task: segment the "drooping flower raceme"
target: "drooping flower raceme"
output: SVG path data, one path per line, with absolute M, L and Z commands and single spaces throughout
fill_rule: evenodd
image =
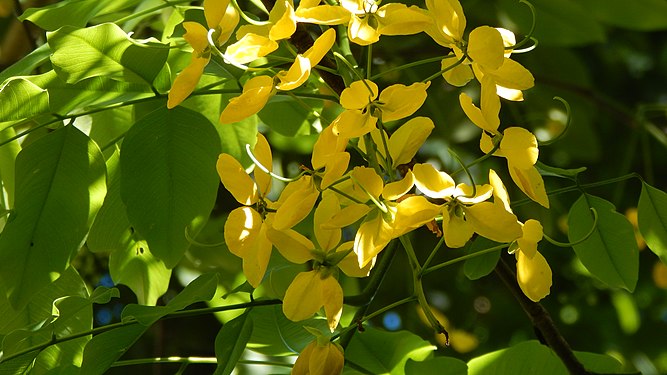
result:
M 194 90 L 202 75 L 204 70 L 210 59 L 211 53 L 207 34 L 209 31 L 200 24 L 196 22 L 187 21 L 182 24 L 186 31 L 183 37 L 189 43 L 193 50 L 190 64 L 177 76 L 168 95 L 168 99 L 167 108 L 174 108 L 189 96 Z M 217 46 L 224 45 L 239 22 L 239 14 L 233 6 L 229 6 L 229 0 L 222 1 L 204 0 L 204 11 L 208 27 L 215 30 L 214 36 L 217 35 L 215 39 Z

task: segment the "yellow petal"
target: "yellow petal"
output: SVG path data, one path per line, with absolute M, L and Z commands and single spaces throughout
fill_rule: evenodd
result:
M 535 256 L 531 259 L 522 252 L 516 252 L 517 264 L 517 279 L 518 283 L 525 295 L 533 301 L 538 302 L 549 294 L 552 283 L 552 272 L 545 258 L 537 251 Z
M 398 181 L 386 184 L 382 191 L 382 195 L 384 199 L 389 200 L 396 200 L 406 194 L 414 185 L 414 175 L 409 169 L 404 178 Z
M 325 223 L 322 224 L 322 228 L 328 229 L 337 228 L 342 228 L 350 225 L 354 223 L 366 215 L 373 208 L 365 204 L 352 204 L 341 209 L 341 211 L 331 217 L 331 219 Z
M 536 138 L 532 133 L 525 129 L 520 127 L 509 127 L 503 133 L 503 137 L 500 143 L 500 149 L 510 164 L 520 169 L 527 169 L 532 167 L 537 162 L 539 154 L 538 146 Z
M 300 188 L 295 190 L 293 193 L 286 197 L 280 196 L 281 205 L 278 209 L 275 216 L 274 227 L 279 230 L 287 229 L 292 227 L 303 220 L 312 210 L 319 196 L 319 192 L 313 186 L 311 176 L 304 176 L 296 182 L 289 183 L 294 184 L 301 181 Z
M 312 165 L 315 170 L 318 170 L 322 168 L 326 165 L 330 155 L 342 152 L 346 149 L 348 139 L 333 133 L 333 126 L 329 126 L 321 131 L 316 142 L 313 147 L 313 151 L 311 161 Z
M 493 137 L 489 136 L 487 132 L 482 132 L 480 140 L 480 149 L 483 153 L 488 154 L 493 150 L 494 146 L 493 141 Z M 505 156 L 503 155 L 501 150 L 497 149 L 493 154 L 493 155 L 498 156 Z
M 353 14 L 348 25 L 348 36 L 350 41 L 356 44 L 363 46 L 369 45 L 377 42 L 381 34 L 378 32 L 377 28 L 370 24 L 369 25 L 369 20 L 373 20 L 376 25 L 379 22 L 375 19 L 375 15 L 369 15 L 363 18 L 360 18 Z
M 335 182 L 339 180 L 343 176 L 347 170 L 349 164 L 350 158 L 350 154 L 346 152 L 339 152 L 341 153 L 332 154 L 326 164 L 324 172 L 322 176 L 322 180 L 320 185 L 320 189 L 325 189 Z
M 355 277 L 359 278 L 368 276 L 370 273 L 370 271 L 374 265 L 373 261 L 369 262 L 365 267 L 361 268 L 359 267 L 358 258 L 356 254 L 352 251 L 350 251 L 349 254 L 338 263 L 338 267 L 349 277 Z M 353 248 L 354 242 L 352 241 L 343 243 L 338 249 L 337 247 L 336 252 L 345 252 L 350 250 Z
M 290 1 L 282 0 L 277 0 L 269 16 L 269 20 L 273 25 L 270 30 L 269 37 L 271 40 L 276 41 L 289 38 L 296 30 L 296 20 L 295 11 Z
M 452 195 L 455 198 L 460 202 L 467 204 L 473 204 L 482 202 L 488 200 L 492 196 L 493 192 L 493 188 L 490 184 L 479 185 L 475 185 L 475 189 L 473 190 L 472 186 L 468 185 L 464 183 L 459 183 L 456 187 Z
M 389 243 L 392 238 L 393 230 L 390 224 L 384 221 L 381 214 L 371 218 L 367 218 L 360 226 L 355 237 L 354 250 L 358 258 L 359 266 L 363 268 L 373 260 Z
M 253 209 L 249 207 L 240 207 L 231 211 L 225 223 L 224 230 L 225 241 L 232 254 L 242 257 L 247 253 L 246 249 L 252 246 L 252 244 L 258 237 L 262 222 L 261 216 Z
M 349 87 L 343 90 L 340 97 L 340 104 L 346 109 L 361 109 L 367 106 L 371 102 L 375 100 L 378 96 L 378 86 L 373 82 L 369 80 L 362 80 L 351 83 Z
M 505 210 L 504 206 L 488 202 L 482 202 L 469 207 L 465 208 L 466 219 L 472 226 L 474 231 L 480 235 L 494 241 L 504 243 L 511 242 L 521 237 L 522 233 L 521 227 L 517 220 L 517 217 L 512 213 Z
M 464 246 L 473 235 L 474 231 L 471 224 L 460 217 L 450 210 L 450 212 L 445 211 L 443 214 L 443 220 L 442 224 L 443 228 L 443 233 L 447 247 L 452 248 L 459 248 Z
M 321 287 L 322 300 L 330 331 L 334 332 L 341 318 L 343 305 L 343 291 L 337 280 L 332 276 L 328 276 L 322 280 L 320 287 Z
M 231 99 L 223 111 L 220 116 L 220 123 L 225 124 L 232 123 L 240 121 L 260 111 L 265 106 L 269 99 L 274 93 L 273 78 L 268 76 L 258 76 L 252 78 L 245 83 L 243 93 L 239 96 Z
M 186 32 L 183 37 L 192 47 L 196 55 L 197 54 L 202 54 L 207 47 L 209 46 L 207 34 L 208 34 L 208 30 L 199 23 L 187 21 L 183 22 L 183 26 Z
M 256 203 L 258 199 L 258 193 L 256 184 L 245 171 L 239 162 L 235 158 L 228 154 L 221 154 L 216 164 L 216 168 L 222 183 L 225 187 L 234 197 L 240 204 L 249 205 Z
M 281 71 L 275 76 L 281 81 L 275 88 L 285 91 L 292 90 L 302 85 L 309 77 L 311 69 L 311 63 L 309 59 L 297 54 L 294 62 L 288 71 Z
M 334 134 L 347 139 L 360 137 L 376 129 L 377 118 L 372 116 L 367 112 L 364 113 L 359 110 L 346 110 L 339 115 L 331 124 Z
M 378 9 L 376 13 L 380 19 L 380 25 L 378 28 L 379 33 L 383 35 L 410 35 L 422 32 L 433 23 L 429 14 L 419 7 L 413 6 L 408 7 L 404 4 L 398 3 L 387 3 Z
M 289 286 L 283 299 L 283 312 L 287 318 L 293 321 L 300 321 L 309 318 L 318 311 L 323 304 L 323 298 L 321 292 L 321 285 L 322 281 L 318 272 L 314 270 L 307 272 L 302 272 L 297 275 Z
M 382 178 L 377 174 L 373 168 L 363 167 L 355 167 L 350 174 L 354 184 L 353 191 L 355 191 L 352 196 L 363 196 L 365 197 L 364 201 L 368 200 L 369 195 L 376 199 L 380 197 L 384 186 Z
M 335 248 L 340 242 L 342 234 L 340 228 L 323 228 L 322 225 L 329 222 L 332 218 L 341 211 L 339 200 L 334 194 L 329 194 L 324 196 L 315 210 L 313 222 L 314 224 L 314 234 L 321 249 L 326 252 Z
M 411 196 L 399 202 L 396 207 L 396 213 L 393 224 L 395 233 L 392 235 L 395 237 L 404 234 L 421 226 L 431 221 L 440 214 L 440 207 L 430 202 L 422 196 Z
M 310 362 L 312 353 L 314 349 L 318 344 L 316 339 L 310 343 L 302 350 L 294 364 L 292 368 L 291 375 L 311 375 L 310 367 Z
M 257 160 L 262 166 L 270 171 L 272 170 L 272 155 L 270 147 L 265 137 L 260 133 L 258 133 L 253 152 L 254 155 Z M 260 168 L 256 166 L 253 172 L 260 196 L 265 197 L 267 196 L 271 188 L 272 177 Z
M 491 112 L 487 110 L 486 116 L 481 109 L 474 105 L 471 97 L 464 93 L 459 94 L 459 100 L 461 107 L 466 115 L 475 125 L 484 130 L 496 135 L 499 124 L 498 112 L 495 117 L 491 116 Z M 488 122 L 487 118 L 492 120 Z
M 283 230 L 277 230 L 274 228 L 269 228 L 267 231 L 267 236 L 270 241 L 278 250 L 284 258 L 293 263 L 302 264 L 314 258 L 310 250 L 316 249 L 313 243 L 301 234 L 291 229 Z
M 340 6 L 324 5 L 310 7 L 304 4 L 304 1 L 301 1 L 295 13 L 298 22 L 310 23 L 324 25 L 336 25 L 349 23 L 350 19 L 350 12 L 346 9 Z
M 339 375 L 342 373 L 344 365 L 344 356 L 342 351 L 338 346 L 328 341 L 327 344 L 323 346 L 318 345 L 314 347 L 309 362 L 309 375 Z
M 511 177 L 517 186 L 531 199 L 546 208 L 549 208 L 549 202 L 542 177 L 534 166 L 527 169 L 519 169 L 510 164 L 508 166 Z
M 216 28 L 219 24 L 223 18 L 230 2 L 229 0 L 203 0 L 204 13 L 207 24 L 209 28 Z
M 501 179 L 493 169 L 489 169 L 489 184 L 493 187 L 494 203 L 502 204 L 506 211 L 512 212 L 509 200 L 509 196 L 505 187 Z
M 217 25 L 217 30 L 219 34 L 217 38 L 217 45 L 221 46 L 226 43 L 234 32 L 240 20 L 240 16 L 238 12 L 234 6 L 228 6 L 224 15 Z
M 504 57 L 504 43 L 501 35 L 499 31 L 489 26 L 482 26 L 473 30 L 470 34 L 467 52 L 473 62 L 478 64 L 485 70 L 495 70 L 499 68 L 503 65 Z
M 426 5 L 431 14 L 434 19 L 434 30 L 430 32 L 427 28 L 427 33 L 438 43 L 446 47 L 448 47 L 461 39 L 466 26 L 466 19 L 461 5 L 459 0 L 426 0 Z
M 318 64 L 332 47 L 336 40 L 336 36 L 335 29 L 331 28 L 328 29 L 314 41 L 313 46 L 304 52 L 303 56 L 309 59 L 312 67 Z
M 430 164 L 425 163 L 423 164 L 419 163 L 414 165 L 412 170 L 415 178 L 415 184 L 420 191 L 429 197 L 434 198 L 443 198 L 451 196 L 455 187 L 455 182 L 447 173 L 438 171 Z
M 461 87 L 465 86 L 468 82 L 474 78 L 474 75 L 469 65 L 460 64 L 443 73 L 443 78 L 450 84 L 457 87 Z M 451 58 L 441 60 L 441 69 L 443 70 L 450 66 L 455 61 Z
M 193 53 L 191 62 L 176 78 L 169 92 L 167 106 L 170 109 L 176 107 L 181 103 L 193 92 L 201 77 L 205 68 L 209 61 L 210 56 L 202 57 L 197 57 L 195 53 Z
M 423 83 L 418 82 L 408 86 L 398 84 L 392 85 L 383 90 L 379 97 L 379 102 L 381 102 L 382 120 L 384 122 L 395 121 L 409 116 L 419 109 L 424 102 L 427 96 L 426 90 L 430 86 L 430 82 Z
M 537 243 L 542 240 L 543 236 L 543 228 L 540 222 L 533 219 L 528 219 L 522 226 L 522 237 L 517 240 L 518 245 L 520 250 L 530 259 L 534 257 L 537 252 Z
M 238 64 L 246 64 L 260 57 L 264 57 L 277 49 L 279 45 L 274 41 L 264 36 L 252 33 L 248 33 L 235 43 L 227 47 L 225 53 L 225 57 Z
M 493 72 L 486 72 L 492 77 L 496 84 L 510 89 L 521 90 L 525 90 L 534 86 L 534 77 L 528 70 L 519 63 L 513 60 L 505 58 L 504 62 L 500 68 Z
M 424 117 L 417 117 L 410 120 L 400 127 L 393 133 L 388 142 L 388 148 L 393 162 L 392 166 L 395 168 L 399 165 L 409 163 L 431 133 L 434 128 L 433 122 L 430 118 Z

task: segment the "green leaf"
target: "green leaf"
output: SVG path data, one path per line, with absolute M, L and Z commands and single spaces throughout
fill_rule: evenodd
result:
M 408 360 L 423 361 L 433 354 L 436 347 L 412 333 L 407 331 L 387 332 L 368 326 L 365 331 L 356 333 L 345 350 L 345 359 L 371 373 L 378 374 L 405 374 L 405 365 Z
M 161 318 L 171 313 L 182 310 L 194 303 L 207 301 L 213 298 L 217 289 L 218 279 L 217 273 L 208 273 L 200 276 L 188 284 L 181 292 L 168 302 L 167 306 L 147 306 L 132 304 L 127 305 L 122 312 L 122 320 L 127 321 L 130 319 L 134 319 L 144 326 L 149 326 Z
M 651 31 L 667 29 L 667 3 L 663 0 L 636 0 L 632 1 L 616 0 L 587 0 L 580 2 L 591 14 L 595 19 L 608 24 L 632 30 L 645 31 Z
M 190 245 L 185 235 L 186 229 L 191 236 L 195 236 L 206 222 L 215 202 L 219 180 L 215 167 L 220 150 L 218 137 L 212 124 L 203 116 L 189 109 L 178 107 L 172 110 L 161 107 L 139 120 L 128 132 L 124 140 L 120 158 L 121 172 L 121 196 L 127 208 L 127 215 L 134 228 L 147 242 L 153 255 L 164 262 L 168 268 L 174 268 Z
M 412 360 L 408 360 L 405 367 L 405 373 L 411 375 L 431 374 L 446 375 L 468 375 L 468 368 L 466 363 L 458 359 L 450 357 L 433 357 L 435 358 L 428 359 L 421 362 L 417 362 Z
M 28 20 L 45 30 L 49 31 L 53 31 L 65 25 L 77 27 L 84 27 L 92 18 L 103 13 L 108 13 L 133 6 L 139 2 L 138 0 L 98 0 L 94 1 L 84 0 L 65 0 L 50 5 L 38 8 L 28 8 L 19 18 L 20 21 Z
M 140 324 L 130 324 L 104 332 L 95 336 L 89 341 L 84 350 L 81 368 L 81 374 L 91 375 L 104 374 L 111 366 L 115 362 L 139 339 L 148 328 Z
M 601 198 L 590 195 L 584 193 L 574 204 L 570 210 L 568 220 L 569 230 L 568 237 L 571 242 L 575 242 L 585 237 L 594 225 L 594 217 L 589 207 L 593 208 L 597 211 L 598 217 L 597 225 L 592 234 L 588 239 L 573 247 L 578 257 L 591 274 L 609 286 L 624 288 L 631 292 L 635 289 L 638 278 L 639 254 L 632 225 L 622 214 L 616 212 L 613 204 Z
M 643 182 L 638 205 L 638 228 L 647 245 L 655 254 L 659 256 L 663 263 L 667 264 L 667 193 L 651 186 Z
M 73 126 L 67 126 L 38 139 L 20 152 L 16 161 L 16 202 L 13 213 L 0 236 L 0 287 L 15 308 L 20 309 L 40 290 L 58 277 L 69 265 L 70 259 L 82 245 L 106 192 L 104 160 L 97 146 L 86 136 Z
M 539 41 L 540 45 L 579 46 L 595 43 L 600 43 L 606 40 L 604 29 L 592 16 L 588 9 L 583 6 L 581 2 L 569 0 L 531 0 L 536 12 L 536 26 L 533 36 Z M 526 34 L 529 30 L 532 21 L 531 14 L 527 7 L 515 0 L 501 0 L 499 6 L 506 14 L 511 22 L 520 26 L 518 30 L 508 23 L 501 26 Z
M 552 350 L 536 341 L 526 341 L 513 346 L 509 348 L 485 354 L 479 357 L 473 359 L 468 362 L 469 375 L 505 375 L 528 374 L 553 375 L 567 375 L 568 372 L 564 365 Z
M 546 176 L 558 177 L 570 179 L 575 179 L 581 173 L 587 170 L 587 168 L 583 167 L 572 169 L 566 169 L 554 167 L 545 164 L 539 161 L 535 165 L 541 175 Z
M 253 329 L 252 336 L 247 346 L 250 349 L 265 355 L 276 356 L 284 356 L 301 352 L 305 346 L 313 341 L 313 336 L 304 329 L 304 326 L 313 327 L 323 332 L 328 331 L 328 327 L 326 319 L 318 318 L 313 318 L 298 322 L 293 322 L 286 318 L 282 312 L 282 307 L 279 305 L 273 306 L 257 307 L 253 308 L 250 314 L 253 321 Z
M 608 355 L 604 355 L 595 353 L 583 352 L 575 352 L 574 353 L 577 358 L 589 372 L 600 374 L 607 374 L 628 373 L 623 371 L 623 364 L 615 358 Z
M 65 26 L 47 35 L 47 40 L 53 52 L 51 60 L 57 73 L 68 83 L 76 83 L 87 78 L 102 76 L 135 83 L 144 83 L 151 84 L 166 62 L 168 54 L 168 46 L 152 43 L 140 43 L 132 39 L 118 26 L 112 23 L 107 23 L 87 28 L 81 29 L 70 26 Z
M 620 326 L 624 333 L 628 335 L 631 335 L 637 332 L 641 324 L 641 320 L 638 308 L 634 298 L 631 294 L 621 290 L 613 292 L 611 301 L 616 311 Z
M 138 303 L 144 305 L 155 305 L 158 298 L 164 294 L 168 289 L 170 279 L 172 270 L 165 267 L 164 263 L 152 255 L 145 241 L 132 241 L 132 244 L 126 248 L 117 250 L 112 253 L 109 258 L 109 268 L 110 274 L 114 282 L 126 285 L 136 294 Z
M 35 357 L 40 353 L 36 349 L 35 351 L 29 352 L 7 361 L 0 362 L 0 375 L 10 375 L 23 374 L 27 373 L 33 362 Z
M 290 137 L 298 135 L 306 135 L 310 133 L 313 122 L 319 121 L 313 112 L 322 113 L 323 101 L 321 100 L 294 98 L 287 96 L 278 95 L 273 97 L 258 114 L 260 119 L 273 130 L 285 136 Z
M 26 77 L 13 77 L 4 82 L 0 89 L 0 121 L 10 121 L 33 117 L 37 115 L 49 112 L 49 97 L 47 91 L 33 83 Z
M 214 375 L 227 375 L 232 373 L 246 346 L 251 336 L 253 329 L 253 319 L 248 317 L 251 315 L 247 312 L 224 324 L 218 333 L 215 340 L 215 351 L 218 364 Z
M 18 140 L 8 141 L 17 135 L 14 128 L 8 128 L 0 131 L 0 142 L 9 142 L 0 147 L 0 176 L 2 179 L 2 188 L 4 189 L 6 196 L 4 204 L 5 208 L 14 207 L 15 187 L 15 161 L 17 156 L 21 149 L 20 143 Z
M 42 44 L 20 60 L 7 68 L 0 72 L 0 82 L 4 82 L 11 77 L 28 75 L 38 67 L 49 61 L 51 51 L 48 44 Z
M 468 259 L 464 263 L 464 273 L 469 280 L 476 280 L 487 275 L 493 271 L 501 255 L 501 250 L 495 251 Z M 465 254 L 472 254 L 482 250 L 488 249 L 499 245 L 500 244 L 480 236 L 475 239 L 468 248 Z

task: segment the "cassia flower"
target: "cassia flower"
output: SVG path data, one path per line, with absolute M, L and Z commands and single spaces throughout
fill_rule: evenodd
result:
M 344 366 L 344 356 L 342 348 L 338 345 L 327 340 L 322 340 L 316 339 L 305 347 L 298 357 L 292 369 L 291 375 L 337 375 L 341 374 Z

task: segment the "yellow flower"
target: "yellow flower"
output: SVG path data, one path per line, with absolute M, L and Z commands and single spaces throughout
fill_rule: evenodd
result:
M 483 130 L 480 142 L 480 147 L 483 152 L 490 153 L 494 148 L 494 144 L 498 141 L 498 147 L 493 155 L 507 158 L 510 175 L 517 186 L 530 198 L 545 207 L 549 208 L 549 203 L 542 177 L 534 166 L 538 159 L 539 152 L 537 140 L 534 135 L 524 128 L 516 127 L 509 127 L 502 132 L 498 131 L 499 122 L 500 101 L 492 88 L 493 82 L 486 76 L 482 81 L 482 87 L 481 108 L 476 107 L 469 96 L 462 92 L 459 97 L 461 106 L 468 117 L 472 122 Z
M 517 240 L 518 248 L 515 253 L 517 261 L 517 279 L 518 283 L 525 295 L 533 301 L 537 302 L 549 294 L 552 283 L 552 272 L 545 258 L 541 255 L 537 249 L 537 243 L 543 238 L 543 229 L 539 221 L 531 219 L 522 225 L 523 236 Z
M 291 374 L 296 375 L 337 375 L 341 374 L 344 366 L 344 356 L 342 348 L 338 345 L 327 340 L 323 343 L 320 343 L 321 340 L 314 340 L 304 348 L 294 364 Z
M 362 203 L 350 203 L 330 220 L 324 227 L 344 227 L 364 218 L 355 236 L 354 250 L 357 255 L 359 266 L 364 267 L 374 261 L 375 257 L 386 247 L 391 240 L 411 231 L 431 221 L 439 214 L 440 208 L 421 196 L 406 196 L 407 192 L 413 187 L 414 181 L 413 174 L 409 171 L 402 180 L 384 185 L 382 179 L 373 169 L 365 167 L 355 167 L 350 173 L 350 179 L 344 183 L 339 184 L 338 188 L 349 196 Z
M 274 227 L 268 230 L 268 235 L 271 241 L 285 258 L 294 263 L 304 263 L 313 260 L 313 270 L 299 273 L 287 289 L 283 302 L 283 311 L 286 317 L 294 321 L 303 320 L 313 316 L 323 305 L 331 333 L 337 326 L 343 309 L 343 291 L 335 276 L 339 268 L 350 277 L 362 277 L 367 276 L 372 264 L 362 269 L 355 262 L 343 261 L 347 258 L 354 260 L 355 254 L 351 251 L 353 243 L 349 242 L 339 245 L 342 236 L 340 228 L 326 229 L 321 226 L 340 211 L 340 206 L 337 196 L 328 193 L 322 200 L 315 211 L 314 220 L 314 232 L 317 245 L 299 233 L 291 229 L 279 230 Z
M 256 167 L 254 171 L 254 181 L 245 171 L 239 162 L 229 154 L 221 154 L 216 165 L 217 170 L 223 184 L 243 207 L 235 208 L 229 215 L 225 223 L 224 232 L 225 241 L 231 252 L 243 259 L 243 270 L 249 283 L 255 288 L 259 285 L 266 271 L 272 248 L 266 234 L 271 225 L 273 214 L 269 214 L 264 210 L 272 203 L 265 198 L 270 189 L 271 177 Z M 254 154 L 261 163 L 269 168 L 272 164 L 272 158 L 270 148 L 265 138 L 258 133 Z M 256 205 L 258 210 L 249 206 Z
M 368 79 L 354 82 L 341 93 L 340 103 L 346 110 L 339 115 L 332 123 L 334 133 L 347 138 L 353 138 L 360 137 L 376 128 L 376 124 L 379 119 L 384 122 L 398 120 L 410 116 L 419 109 L 426 99 L 426 90 L 431 83 L 414 83 L 409 86 L 397 84 L 388 87 L 378 95 L 379 90 L 376 84 Z
M 276 94 L 276 90 L 286 91 L 295 89 L 300 86 L 309 78 L 312 67 L 318 64 L 330 49 L 335 41 L 335 33 L 334 29 L 329 29 L 316 39 L 312 47 L 302 55 L 297 55 L 293 64 L 287 71 L 281 71 L 274 77 L 263 75 L 251 78 L 244 84 L 242 95 L 232 98 L 221 114 L 219 121 L 223 124 L 238 122 L 260 111 L 272 96 Z
M 448 48 L 452 48 L 461 42 L 466 25 L 466 18 L 459 0 L 426 0 L 426 6 L 433 21 L 430 26 L 426 29 L 426 33 L 435 41 L 439 44 Z
M 193 50 L 190 64 L 177 76 L 168 95 L 168 100 L 167 107 L 170 109 L 175 107 L 188 97 L 194 90 L 202 75 L 204 70 L 210 59 L 210 50 L 207 36 L 208 30 L 198 23 L 189 21 L 183 23 L 186 33 L 183 37 L 189 43 Z M 226 42 L 239 21 L 239 15 L 233 6 L 228 6 L 229 0 L 218 2 L 208 0 L 204 2 L 204 11 L 208 27 L 215 30 L 217 44 L 222 45 Z
M 314 145 L 311 160 L 312 166 L 315 171 L 319 170 L 323 168 L 323 172 L 316 172 L 315 175 L 322 179 L 319 184 L 319 190 L 325 189 L 344 175 L 347 170 L 350 158 L 349 153 L 345 152 L 348 140 L 347 138 L 341 137 L 333 133 L 333 126 L 328 126 L 320 133 L 316 142 Z
M 496 197 L 493 203 L 487 201 L 494 193 L 493 185 L 476 185 L 475 189 L 465 184 L 456 185 L 453 179 L 448 174 L 438 171 L 430 164 L 415 164 L 412 169 L 415 179 L 415 184 L 420 191 L 430 198 L 446 200 L 442 207 L 443 229 L 446 245 L 451 248 L 456 248 L 464 246 L 474 233 L 498 242 L 510 242 L 521 236 L 521 230 L 515 215 L 507 210 L 502 200 Z

